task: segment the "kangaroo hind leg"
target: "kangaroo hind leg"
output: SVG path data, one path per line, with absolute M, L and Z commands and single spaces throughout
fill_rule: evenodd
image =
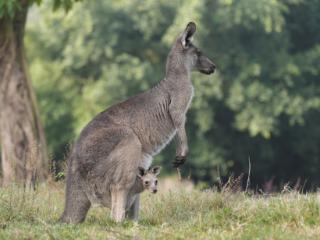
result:
M 130 207 L 126 212 L 126 217 L 134 221 L 138 221 L 139 215 L 140 196 L 140 194 L 137 194 L 134 201 Z
M 142 157 L 142 151 L 141 144 L 138 138 L 133 134 L 125 137 L 113 150 L 108 157 L 108 163 L 110 164 L 111 174 L 112 176 L 110 188 L 111 192 L 111 215 L 114 220 L 118 222 L 123 221 L 125 217 L 125 212 L 128 199 L 128 195 L 130 191 L 135 183 L 137 174 L 138 167 L 141 161 Z

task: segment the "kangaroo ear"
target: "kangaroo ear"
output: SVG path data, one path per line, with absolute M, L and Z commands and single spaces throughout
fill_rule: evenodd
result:
M 145 174 L 145 169 L 141 167 L 138 167 L 138 172 L 137 176 L 140 178 L 142 178 Z
M 196 31 L 196 24 L 193 22 L 189 22 L 188 25 L 187 25 L 185 30 L 182 35 L 181 39 L 181 43 L 184 48 L 188 48 L 188 47 L 190 44 L 192 40 L 192 37 Z
M 161 166 L 154 166 L 150 168 L 149 171 L 155 175 L 155 176 L 159 175 L 161 168 Z

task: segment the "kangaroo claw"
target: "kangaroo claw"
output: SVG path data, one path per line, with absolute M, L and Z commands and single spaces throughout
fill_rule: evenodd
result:
M 176 156 L 174 161 L 173 162 L 173 167 L 177 168 L 185 163 L 186 159 L 186 156 Z

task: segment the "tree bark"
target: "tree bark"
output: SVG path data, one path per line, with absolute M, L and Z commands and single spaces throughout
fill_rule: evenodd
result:
M 6 185 L 13 182 L 34 185 L 36 180 L 44 180 L 48 175 L 48 159 L 44 134 L 37 109 L 35 94 L 27 73 L 23 40 L 28 8 L 27 1 L 21 1 L 21 9 L 16 11 L 13 18 L 7 17 L 0 18 L 0 137 L 3 184 Z

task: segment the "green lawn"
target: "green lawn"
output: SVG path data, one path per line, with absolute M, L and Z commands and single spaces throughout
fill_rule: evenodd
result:
M 0 239 L 291 239 L 320 239 L 320 194 L 309 194 L 305 195 L 293 192 L 271 196 L 249 196 L 243 193 L 233 193 L 225 189 L 222 193 L 212 191 L 186 190 L 181 184 L 172 191 L 167 190 L 155 195 L 147 193 L 142 193 L 142 204 L 141 215 L 139 223 L 128 221 L 121 224 L 114 223 L 109 216 L 109 210 L 104 208 L 92 208 L 89 213 L 85 222 L 77 225 L 69 225 L 56 223 L 63 209 L 64 199 L 64 185 L 52 183 L 39 186 L 36 191 L 25 191 L 21 188 L 15 187 L 4 188 L 0 189 Z

